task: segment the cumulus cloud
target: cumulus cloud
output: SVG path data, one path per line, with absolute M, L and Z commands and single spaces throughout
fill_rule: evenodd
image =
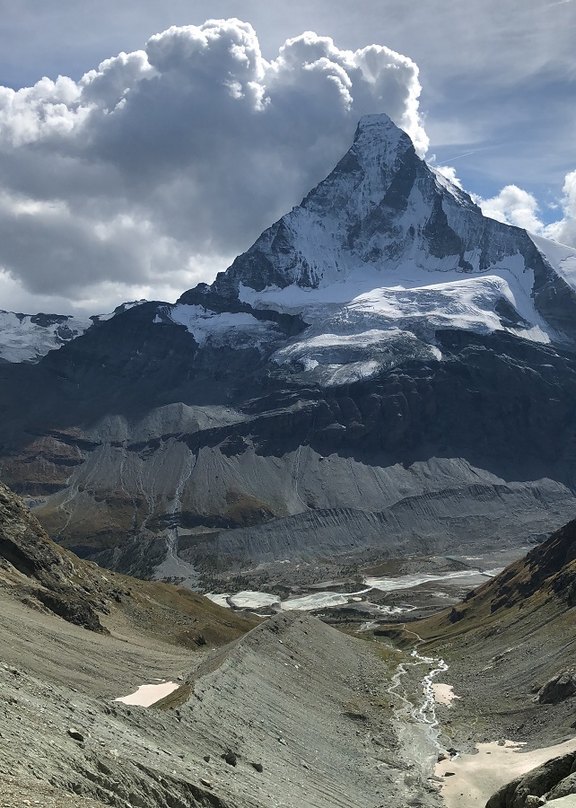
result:
M 483 199 L 476 196 L 475 200 L 481 207 L 484 214 L 499 221 L 521 227 L 529 231 L 555 240 L 568 245 L 576 247 L 576 170 L 566 175 L 563 187 L 563 193 L 558 205 L 563 217 L 552 223 L 546 224 L 542 220 L 540 207 L 536 198 L 530 193 L 514 185 L 505 186 L 497 195 L 488 199 Z
M 484 214 L 499 221 L 521 227 L 536 233 L 541 232 L 543 226 L 538 216 L 539 206 L 535 196 L 515 185 L 507 185 L 497 195 L 488 199 L 478 199 Z
M 451 166 L 441 165 L 433 166 L 437 172 L 441 174 L 449 180 L 452 184 L 461 189 L 463 188 L 462 181 L 458 178 L 457 173 L 455 168 Z
M 308 32 L 286 41 L 273 61 L 263 58 L 255 30 L 248 24 L 234 19 L 209 21 L 200 26 L 173 27 L 151 37 L 143 49 L 109 58 L 76 82 L 69 78 L 43 79 L 32 87 L 15 90 L 0 86 L 0 270 L 5 284 L 18 285 L 32 294 L 109 306 L 111 289 L 139 296 L 142 290 L 172 292 L 172 297 L 200 280 L 208 280 L 239 251 L 248 247 L 263 229 L 295 203 L 329 171 L 348 146 L 359 116 L 384 110 L 410 134 L 421 154 L 429 144 L 420 120 L 418 67 L 411 59 L 378 44 L 353 51 L 340 49 L 330 38 Z
M 558 241 L 569 245 L 576 246 L 576 170 L 575 170 L 566 175 L 563 188 L 563 196 L 561 200 L 561 206 L 564 215 L 562 219 L 549 225 L 545 229 L 546 235 Z

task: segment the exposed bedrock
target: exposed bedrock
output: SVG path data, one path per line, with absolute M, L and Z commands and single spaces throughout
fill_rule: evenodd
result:
M 576 753 L 573 752 L 550 760 L 520 777 L 503 787 L 486 802 L 486 808 L 528 808 L 546 803 L 556 805 L 556 800 L 576 794 Z M 567 806 L 574 803 L 566 802 Z
M 187 340 L 170 344 L 170 361 L 152 360 L 133 375 L 122 376 L 124 343 L 110 350 L 109 364 L 99 363 L 100 384 L 115 393 L 115 414 L 110 416 L 108 397 L 70 396 L 71 380 L 83 373 L 79 340 L 58 352 L 59 376 L 36 376 L 31 424 L 19 433 L 10 428 L 22 417 L 17 395 L 5 405 L 3 479 L 30 498 L 40 520 L 62 541 L 88 556 L 127 542 L 145 547 L 151 569 L 165 553 L 167 531 L 178 529 L 180 551 L 192 561 L 217 557 L 246 560 L 299 557 L 377 547 L 385 554 L 446 549 L 463 542 L 490 545 L 520 543 L 542 537 L 572 517 L 576 509 L 574 485 L 576 362 L 571 354 L 502 334 L 487 337 L 445 331 L 442 336 L 443 362 L 408 363 L 376 378 L 334 388 L 304 387 L 283 373 L 254 370 L 247 390 L 244 358 L 224 354 L 226 380 L 222 380 L 216 351 L 209 351 L 212 361 L 198 364 Z M 197 384 L 181 370 L 188 364 Z M 98 329 L 93 329 L 84 339 L 96 340 Z

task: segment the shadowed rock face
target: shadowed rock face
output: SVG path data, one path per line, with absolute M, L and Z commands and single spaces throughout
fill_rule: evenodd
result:
M 576 675 L 571 671 L 565 671 L 552 678 L 542 687 L 538 693 L 538 702 L 542 704 L 554 704 L 563 701 L 576 695 Z
M 576 368 L 571 329 L 576 317 L 573 289 L 526 232 L 485 218 L 469 196 L 438 176 L 415 153 L 410 140 L 383 115 L 361 120 L 353 146 L 332 173 L 295 208 L 270 228 L 210 286 L 202 284 L 182 295 L 178 304 L 146 303 L 118 312 L 34 365 L 0 364 L 1 403 L 0 446 L 4 479 L 32 500 L 36 513 L 54 536 L 80 552 L 127 571 L 151 574 L 167 554 L 172 571 L 184 557 L 182 579 L 193 580 L 193 566 L 249 564 L 260 560 L 347 553 L 376 547 L 381 554 L 447 549 L 465 542 L 496 546 L 541 538 L 571 518 L 576 506 L 574 487 Z
M 5 418 L 5 441 L 21 440 L 4 454 L 5 479 L 38 501 L 37 512 L 51 531 L 87 555 L 130 541 L 130 551 L 121 566 L 127 571 L 161 563 L 167 531 L 178 528 L 181 549 L 190 560 L 282 558 L 290 546 L 298 556 L 312 557 L 317 549 L 338 553 L 353 547 L 378 546 L 393 555 L 406 547 L 432 552 L 463 541 L 514 542 L 542 536 L 571 516 L 576 503 L 572 494 L 574 367 L 572 356 L 503 336 L 469 339 L 443 335 L 444 362 L 403 366 L 377 379 L 335 388 L 304 387 L 280 372 L 246 366 L 243 357 L 231 357 L 220 372 L 216 350 L 213 363 L 195 364 L 193 338 L 185 330 L 166 327 L 165 335 L 178 337 L 164 345 L 166 359 L 122 356 L 127 340 L 100 363 L 97 345 L 78 356 L 80 341 L 50 357 L 61 376 L 43 367 L 33 382 L 32 420 L 24 407 L 15 409 L 16 430 Z M 203 527 L 211 532 L 200 542 L 185 535 Z M 113 565 L 121 558 L 109 550 L 105 561 Z M 138 375 L 132 364 L 143 363 Z
M 89 581 L 75 567 L 71 558 L 48 538 L 41 526 L 25 507 L 19 498 L 0 482 L 0 571 L 10 579 L 16 574 L 16 583 L 25 582 L 19 588 L 22 594 L 32 597 L 52 612 L 72 623 L 100 632 L 104 631 L 95 608 L 104 609 L 103 590 L 93 581 Z

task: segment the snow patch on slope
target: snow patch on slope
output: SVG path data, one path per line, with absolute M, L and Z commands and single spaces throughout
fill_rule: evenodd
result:
M 356 318 L 386 320 L 423 338 L 433 339 L 435 330 L 449 328 L 464 330 L 480 333 L 488 333 L 498 330 L 506 330 L 537 342 L 550 342 L 549 328 L 535 309 L 531 294 L 533 283 L 533 273 L 525 269 L 520 255 L 507 261 L 508 266 L 494 269 L 491 273 L 479 276 L 461 275 L 455 280 L 418 286 L 382 287 L 358 296 L 345 307 L 343 314 L 348 321 Z M 509 306 L 508 315 L 502 314 L 498 307 L 505 301 Z
M 243 343 L 248 347 L 255 347 L 261 344 L 271 337 L 274 330 L 273 325 L 269 322 L 258 320 L 249 313 L 241 312 L 230 312 L 216 313 L 198 305 L 177 304 L 164 311 L 173 323 L 184 326 L 191 333 L 198 344 L 202 346 L 208 341 L 214 345 L 233 345 L 239 348 Z M 158 314 L 153 322 L 159 323 L 164 322 L 163 318 Z
M 424 346 L 411 335 L 396 328 L 385 330 L 376 329 L 350 334 L 323 333 L 294 343 L 273 354 L 273 358 L 278 364 L 299 363 L 305 371 L 314 371 L 322 383 L 330 386 L 350 383 L 371 377 L 385 369 L 389 369 L 398 363 L 400 359 L 418 356 L 429 359 L 441 359 L 441 352 L 434 346 Z
M 79 336 L 92 326 L 92 322 L 89 318 L 85 319 L 61 315 L 32 315 L 0 311 L 0 358 L 10 363 L 35 362 L 47 354 L 50 350 L 58 349 L 67 342 Z
M 536 236 L 530 233 L 530 237 L 540 252 L 547 260 L 555 271 L 572 289 L 576 290 L 576 250 L 572 247 L 547 239 Z
M 50 351 L 59 349 L 65 344 L 75 339 L 83 334 L 96 323 L 104 322 L 129 309 L 148 301 L 142 300 L 123 303 L 112 312 L 88 317 L 77 317 L 70 315 L 48 314 L 28 314 L 0 311 L 0 358 L 11 363 L 36 363 Z
M 521 256 L 516 254 L 493 266 L 487 273 L 475 274 L 460 271 L 442 272 L 423 272 L 419 267 L 407 264 L 385 273 L 359 271 L 354 279 L 314 289 L 304 289 L 294 284 L 283 289 L 272 287 L 256 292 L 244 286 L 239 289 L 242 299 L 258 307 L 267 307 L 286 312 L 300 312 L 310 327 L 304 334 L 276 352 L 272 358 L 279 364 L 293 364 L 327 385 L 347 383 L 369 377 L 409 359 L 440 360 L 442 356 L 436 344 L 436 330 L 455 329 L 484 334 L 502 330 L 532 341 L 547 344 L 555 337 L 553 331 L 536 309 L 532 295 L 534 275 Z M 382 286 L 383 278 L 390 284 Z

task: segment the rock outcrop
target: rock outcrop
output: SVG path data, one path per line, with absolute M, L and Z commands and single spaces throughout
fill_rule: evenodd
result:
M 202 645 L 218 646 L 236 638 L 250 629 L 259 621 L 255 618 L 235 615 L 217 606 L 202 596 L 164 584 L 138 581 L 101 569 L 94 563 L 81 559 L 52 541 L 21 499 L 0 482 L 0 592 L 37 611 L 53 614 L 71 623 L 101 634 L 107 634 L 106 621 L 120 619 L 142 632 L 195 650 Z
M 55 614 L 71 622 L 94 631 L 104 631 L 97 612 L 107 611 L 105 593 L 98 584 L 97 577 L 87 575 L 74 564 L 73 556 L 52 542 L 38 522 L 30 513 L 19 498 L 0 482 L 0 575 L 14 583 L 22 597 L 34 599 Z
M 538 702 L 542 704 L 554 704 L 563 701 L 576 695 L 576 674 L 572 671 L 565 671 L 552 678 L 540 689 L 537 695 Z
M 490 798 L 486 804 L 486 808 L 531 808 L 536 805 L 547 804 L 552 801 L 569 795 L 576 794 L 576 751 L 550 760 L 504 786 Z

